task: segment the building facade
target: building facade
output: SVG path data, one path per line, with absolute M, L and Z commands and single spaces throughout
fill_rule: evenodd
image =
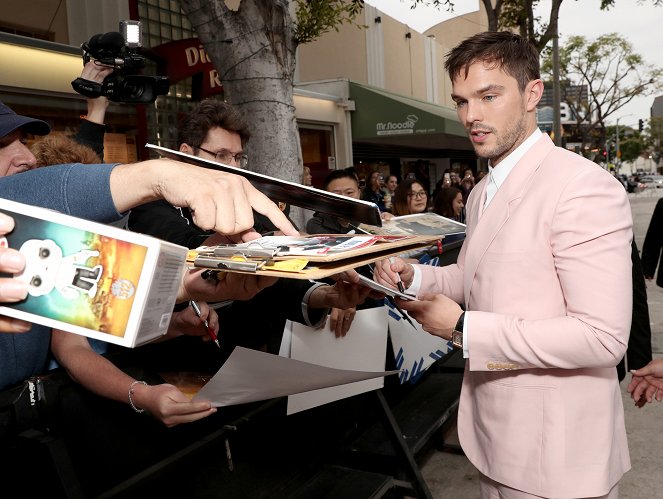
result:
M 462 39 L 484 29 L 486 16 L 482 10 L 442 23 L 421 35 L 367 4 L 358 23 L 367 26 L 363 28 L 347 24 L 298 49 L 296 74 L 295 105 L 304 162 L 312 170 L 315 185 L 320 186 L 329 170 L 353 165 L 406 176 L 424 163 L 432 183 L 448 169 L 478 168 L 478 163 L 465 132 L 458 122 L 450 98 L 450 82 L 443 69 L 444 54 Z M 149 142 L 176 148 L 177 122 L 202 96 L 222 96 L 222 83 L 176 0 L 37 0 L 31 4 L 0 12 L 0 55 L 7 70 L 0 75 L 0 98 L 18 112 L 48 120 L 56 133 L 70 133 L 76 130 L 81 117 L 85 112 L 85 99 L 73 91 L 69 83 L 80 74 L 82 63 L 80 45 L 96 34 L 117 30 L 121 19 L 141 20 L 143 45 L 151 54 L 146 74 L 167 74 L 171 81 L 170 92 L 152 104 L 136 105 L 111 103 L 108 110 L 107 161 L 128 161 L 147 156 L 142 144 Z

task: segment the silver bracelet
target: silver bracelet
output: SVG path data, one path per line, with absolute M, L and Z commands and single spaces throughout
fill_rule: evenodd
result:
M 137 407 L 134 403 L 132 396 L 134 392 L 134 387 L 138 384 L 142 384 L 147 386 L 147 383 L 144 381 L 137 381 L 139 380 L 132 382 L 129 388 L 128 395 L 128 399 L 129 403 L 133 410 L 137 413 L 143 413 L 145 410 Z

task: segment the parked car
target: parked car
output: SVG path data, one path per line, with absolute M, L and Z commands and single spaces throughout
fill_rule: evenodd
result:
M 663 188 L 663 175 L 646 175 L 641 177 L 640 178 L 640 182 L 644 184 L 648 187 Z

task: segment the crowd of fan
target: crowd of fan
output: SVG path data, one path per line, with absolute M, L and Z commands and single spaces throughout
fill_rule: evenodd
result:
M 333 171 L 324 182 L 324 189 L 375 203 L 381 210 L 384 219 L 427 212 L 432 212 L 459 222 L 465 223 L 465 207 L 469 194 L 476 184 L 485 176 L 486 172 L 480 171 L 475 175 L 471 168 L 464 169 L 462 179 L 458 171 L 447 169 L 431 191 L 427 175 L 417 175 L 422 169 L 407 174 L 405 180 L 400 180 L 399 176 L 391 174 L 386 177 L 379 170 L 373 170 L 365 177 L 361 175 L 356 167 L 349 167 L 343 175 Z M 335 189 L 329 185 L 341 176 L 350 179 L 354 177 L 355 181 L 348 189 Z

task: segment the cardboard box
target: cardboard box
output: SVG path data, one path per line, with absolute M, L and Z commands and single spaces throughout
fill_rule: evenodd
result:
M 20 250 L 26 256 L 26 267 L 23 273 L 14 276 L 29 284 L 29 296 L 22 302 L 2 304 L 0 314 L 13 317 L 128 347 L 138 346 L 165 334 L 169 325 L 176 297 L 185 267 L 187 248 L 162 241 L 152 237 L 89 221 L 44 209 L 0 199 L 0 211 L 14 217 L 15 229 L 0 240 L 0 245 Z

